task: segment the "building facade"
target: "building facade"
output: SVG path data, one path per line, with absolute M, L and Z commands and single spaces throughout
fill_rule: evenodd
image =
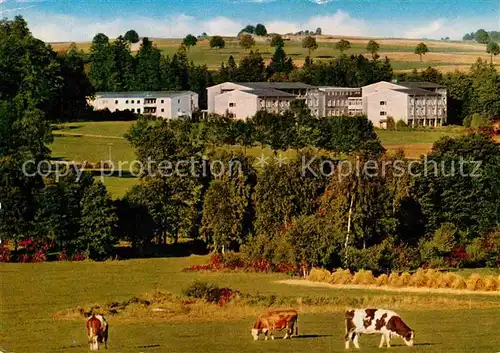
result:
M 388 82 L 382 81 L 359 88 L 353 88 L 322 86 L 318 87 L 296 82 L 264 82 L 234 83 L 228 82 L 207 88 L 208 98 L 208 113 L 229 114 L 240 119 L 246 119 L 253 116 L 260 110 L 276 113 L 280 113 L 288 109 L 292 101 L 296 99 L 303 99 L 311 111 L 312 115 L 317 117 L 366 115 L 376 127 L 386 127 L 387 117 L 392 117 L 395 121 L 402 120 L 410 126 L 424 126 L 435 127 L 443 125 L 447 119 L 447 92 L 444 86 L 428 82 Z
M 332 116 L 351 115 L 362 114 L 362 106 L 358 112 L 354 105 L 350 105 L 351 102 L 354 102 L 353 99 L 361 99 L 361 88 L 331 87 L 324 86 L 322 87 L 318 87 L 319 105 L 319 110 L 317 116 L 322 117 Z
M 95 110 L 101 110 L 108 109 L 113 112 L 116 111 L 123 111 L 127 110 L 134 113 L 155 116 L 165 118 L 171 118 L 183 116 L 191 117 L 193 112 L 198 109 L 198 94 L 190 91 L 174 92 L 165 92 L 159 91 L 157 92 L 100 92 L 96 93 L 95 98 L 88 103 L 93 106 Z
M 275 113 L 279 113 L 288 109 L 292 101 L 296 99 L 308 99 L 312 93 L 317 91 L 316 87 L 301 83 L 289 82 L 257 82 L 237 83 L 227 82 L 207 88 L 207 112 L 222 115 L 228 113 L 239 119 L 246 119 L 255 115 L 258 111 L 263 110 Z
M 374 126 L 381 127 L 386 127 L 387 117 L 392 117 L 395 121 L 402 120 L 411 127 L 420 126 L 426 126 L 433 127 L 442 126 L 447 120 L 447 92 L 445 87 L 433 83 L 425 82 L 379 82 L 374 84 L 366 86 L 362 88 L 362 95 L 363 113 L 373 122 Z

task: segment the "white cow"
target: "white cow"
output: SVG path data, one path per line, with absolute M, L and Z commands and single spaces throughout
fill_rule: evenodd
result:
M 379 347 L 383 347 L 384 341 L 390 348 L 390 341 L 393 336 L 401 337 L 407 346 L 413 346 L 415 332 L 405 324 L 397 313 L 388 310 L 378 309 L 353 309 L 347 311 L 345 315 L 346 323 L 345 348 L 348 349 L 351 340 L 356 348 L 359 348 L 358 338 L 360 334 L 380 334 L 382 335 Z

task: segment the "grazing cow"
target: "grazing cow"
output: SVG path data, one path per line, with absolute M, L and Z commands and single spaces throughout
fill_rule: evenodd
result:
M 396 336 L 401 337 L 407 346 L 413 346 L 414 335 L 414 331 L 406 325 L 398 314 L 392 311 L 380 309 L 354 309 L 346 312 L 345 316 L 346 322 L 345 349 L 349 349 L 351 339 L 356 349 L 359 348 L 358 339 L 360 334 L 382 334 L 379 347 L 382 348 L 385 340 L 387 347 L 390 347 L 390 340 L 392 336 Z
M 99 344 L 104 343 L 106 349 L 107 347 L 108 333 L 109 327 L 105 319 L 102 315 L 98 315 L 92 314 L 92 316 L 87 319 L 86 326 L 86 331 L 88 339 L 88 342 L 90 346 L 90 350 L 99 350 Z
M 253 326 L 251 333 L 255 341 L 258 340 L 260 332 L 265 335 L 265 340 L 268 340 L 268 333 L 274 339 L 273 333 L 274 329 L 280 331 L 284 329 L 288 329 L 283 339 L 291 338 L 293 335 L 298 336 L 298 315 L 297 311 L 290 309 L 282 310 L 271 311 L 261 315 Z M 294 332 L 294 327 L 295 329 L 295 335 Z

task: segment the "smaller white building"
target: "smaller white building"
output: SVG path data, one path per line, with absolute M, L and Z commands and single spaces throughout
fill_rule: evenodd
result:
M 198 94 L 190 91 L 172 92 L 157 91 L 155 92 L 97 92 L 94 99 L 88 102 L 93 106 L 95 110 L 103 110 L 108 109 L 112 112 L 119 111 L 128 111 L 139 114 L 155 116 L 165 118 L 172 118 L 184 116 L 191 117 L 193 112 L 198 109 Z
M 445 124 L 447 120 L 447 96 L 446 87 L 428 82 L 381 82 L 362 87 L 362 95 L 363 113 L 373 122 L 374 126 L 386 128 L 387 117 L 392 117 L 395 121 L 402 120 L 411 127 L 420 126 L 436 127 Z M 349 104 L 359 104 L 359 101 L 353 101 Z

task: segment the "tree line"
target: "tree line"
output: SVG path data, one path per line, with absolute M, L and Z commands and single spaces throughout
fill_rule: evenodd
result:
M 454 139 L 444 138 L 435 143 L 431 153 L 417 162 L 407 160 L 402 152 L 390 156 L 384 153 L 371 124 L 366 118 L 338 117 L 317 120 L 298 105 L 297 109 L 279 116 L 262 112 L 246 122 L 213 116 L 208 121 L 179 120 L 154 122 L 142 119 L 129 131 L 128 138 L 136 149 L 139 160 L 184 160 L 189 155 L 202 165 L 203 156 L 209 156 L 208 161 L 238 161 L 241 168 L 236 172 L 179 178 L 163 176 L 154 169 L 143 175 L 139 184 L 126 195 L 123 202 L 135 209 L 141 209 L 143 217 L 151 217 L 150 230 L 140 229 L 143 223 L 129 217 L 126 229 L 136 237 L 135 243 L 146 248 L 150 241 L 162 242 L 187 237 L 201 238 L 213 251 L 238 250 L 251 260 L 266 260 L 276 265 L 342 267 L 386 272 L 392 269 L 411 269 L 424 265 L 433 267 L 454 266 L 497 266 L 500 252 L 498 217 L 500 184 L 496 176 L 500 167 L 500 148 L 487 135 L 473 134 Z M 243 153 L 219 148 L 228 145 L 252 146 L 254 142 L 266 144 L 277 153 L 290 149 L 296 150 L 296 157 L 283 164 L 278 157 L 263 164 Z M 363 173 L 347 167 L 347 162 L 368 166 L 368 171 Z M 479 170 L 473 161 L 482 161 Z M 402 168 L 407 172 L 400 174 L 397 168 Z M 463 174 L 457 173 L 462 164 Z M 164 148 L 153 148 L 153 143 Z

